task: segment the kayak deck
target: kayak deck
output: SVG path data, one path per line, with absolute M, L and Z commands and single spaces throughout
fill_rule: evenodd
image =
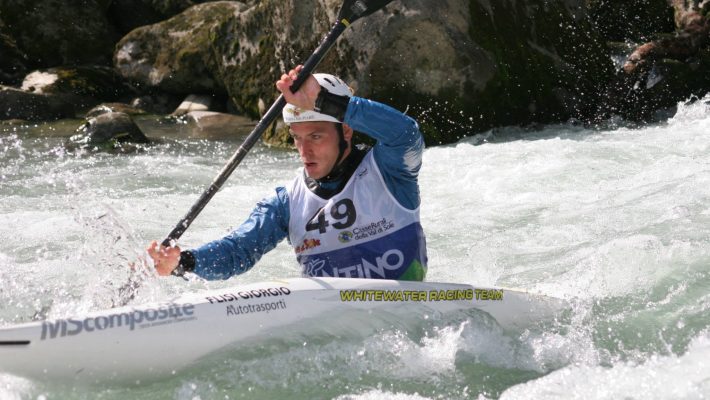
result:
M 270 337 L 284 330 L 329 316 L 340 316 L 358 312 L 383 313 L 447 313 L 459 310 L 480 310 L 490 315 L 504 329 L 520 329 L 553 317 L 567 306 L 562 300 L 515 290 L 491 287 L 476 287 L 462 284 L 338 278 L 295 278 L 276 281 L 257 283 L 184 295 L 167 302 L 115 308 L 63 319 L 50 320 L 0 328 L 0 371 L 30 378 L 83 379 L 93 380 L 114 379 L 129 379 L 150 374 L 167 374 L 187 367 L 204 357 L 228 346 L 258 338 Z M 314 332 L 318 332 L 319 324 L 310 324 Z

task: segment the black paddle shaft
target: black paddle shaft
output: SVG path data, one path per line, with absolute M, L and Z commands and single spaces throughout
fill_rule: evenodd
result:
M 267 129 L 281 114 L 286 102 L 283 95 L 280 95 L 240 146 L 233 154 L 228 162 L 206 190 L 202 194 L 198 200 L 164 240 L 162 246 L 170 246 L 172 241 L 179 239 L 211 199 L 221 188 L 228 178 Z M 310 75 L 347 26 L 339 20 L 331 30 L 314 53 L 308 59 L 291 87 L 292 92 L 296 92 Z
M 280 115 L 286 104 L 285 98 L 281 94 L 261 119 L 210 185 L 202 194 L 198 200 L 164 240 L 162 246 L 170 246 L 172 241 L 179 239 L 206 205 L 219 190 L 231 174 L 266 130 Z M 307 60 L 291 88 L 291 92 L 296 92 L 311 74 L 335 43 L 337 39 L 351 23 L 358 19 L 375 12 L 393 0 L 346 0 L 343 5 L 338 16 L 338 20 L 314 52 Z

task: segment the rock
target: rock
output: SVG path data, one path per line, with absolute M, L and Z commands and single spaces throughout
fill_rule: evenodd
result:
M 243 3 L 236 2 L 221 1 L 197 5 L 166 21 L 156 24 L 138 28 L 122 38 L 116 46 L 114 64 L 122 76 L 141 85 L 177 94 L 204 93 L 224 93 L 225 89 L 223 83 L 214 79 L 213 72 L 216 68 L 216 61 L 209 49 L 217 39 L 210 33 L 213 27 L 224 23 L 246 7 Z
M 644 42 L 652 39 L 660 32 L 673 32 L 675 26 L 673 21 L 674 15 L 673 9 L 669 4 L 669 0 L 632 0 L 620 1 L 598 0 L 588 0 L 589 14 L 594 25 L 605 40 L 621 42 L 626 41 L 637 42 Z
M 710 2 L 704 2 L 704 9 L 698 8 L 699 2 L 689 2 L 682 0 L 671 0 L 675 10 L 676 34 L 669 34 L 636 47 L 629 55 L 610 90 L 605 110 L 606 114 L 617 114 L 635 121 L 654 121 L 659 118 L 658 110 L 674 108 L 678 102 L 686 100 L 694 96 L 701 97 L 710 91 L 710 21 L 708 17 L 710 10 Z
M 25 1 L 3 1 L 0 6 L 3 20 L 6 26 L 6 33 L 15 40 L 17 46 L 27 57 L 27 68 L 41 68 L 62 65 L 110 64 L 113 47 L 119 37 L 105 16 L 111 0 L 84 0 L 80 2 L 67 2 L 59 0 L 27 0 Z
M 612 79 L 613 69 L 605 45 L 597 36 L 586 15 L 584 0 L 490 2 L 486 0 L 449 0 L 438 2 L 435 8 L 426 0 L 405 1 L 396 1 L 348 29 L 317 70 L 337 74 L 357 89 L 357 95 L 381 101 L 407 112 L 418 120 L 429 143 L 452 142 L 463 136 L 502 125 L 556 122 L 574 118 L 587 121 L 593 116 L 604 87 L 600 83 Z M 213 58 L 219 61 L 216 76 L 224 85 L 239 111 L 253 118 L 259 118 L 259 99 L 270 105 L 277 96 L 272 84 L 282 72 L 307 58 L 325 35 L 335 17 L 339 3 L 324 0 L 312 1 L 308 7 L 296 7 L 292 3 L 272 0 L 260 2 L 223 23 L 215 26 L 213 36 L 222 39 L 212 44 Z M 278 25 L 270 22 L 275 18 L 279 20 Z
M 78 134 L 70 138 L 72 142 L 82 147 L 95 147 L 101 149 L 111 149 L 125 143 L 149 143 L 150 141 L 137 126 L 129 115 L 121 112 L 112 112 L 99 115 L 89 119 L 76 130 Z
M 124 103 L 103 103 L 93 108 L 86 113 L 85 118 L 88 119 L 104 114 L 111 113 L 115 112 L 122 113 L 132 116 L 133 115 L 143 115 L 147 113 L 143 110 Z
M 645 43 L 638 47 L 632 52 L 623 68 L 625 73 L 630 74 L 647 71 L 650 63 L 663 58 L 670 58 L 678 60 L 683 60 L 695 55 L 702 49 L 707 47 L 710 39 L 710 21 L 707 17 L 710 12 L 710 3 L 706 2 L 707 10 L 704 14 L 697 6 L 689 5 L 687 0 L 672 0 L 675 11 L 675 18 L 677 33 L 657 40 Z
M 26 72 L 27 56 L 18 48 L 14 39 L 6 32 L 7 29 L 1 18 L 0 21 L 0 84 L 6 84 L 13 85 L 18 83 L 22 78 Z
M 426 0 L 411 0 L 406 2 L 396 1 L 348 29 L 318 69 L 336 74 L 359 88 L 357 94 L 387 103 L 418 118 L 429 143 L 451 142 L 467 134 L 501 125 L 555 122 L 574 118 L 585 120 L 590 118 L 602 93 L 599 83 L 611 80 L 613 69 L 604 43 L 597 38 L 585 12 L 585 0 L 536 0 L 501 2 L 482 0 L 449 0 L 438 2 L 435 8 Z M 313 0 L 306 5 L 274 0 L 246 3 L 221 1 L 194 6 L 165 22 L 136 29 L 117 44 L 114 60 L 122 75 L 143 85 L 177 93 L 227 93 L 239 113 L 258 119 L 264 107 L 259 104 L 271 104 L 276 97 L 273 83 L 281 73 L 309 56 L 329 29 L 341 3 L 328 0 Z
M 238 138 L 246 135 L 254 129 L 255 122 L 248 118 L 229 114 L 210 111 L 190 111 L 184 115 L 191 131 L 191 135 L 197 137 L 215 139 L 221 139 Z
M 131 100 L 130 105 L 137 108 L 142 109 L 152 114 L 170 114 L 181 102 L 182 97 L 165 93 L 153 93 L 137 97 Z
M 27 125 L 28 121 L 20 119 L 11 119 L 7 120 L 0 120 L 0 125 L 7 126 L 20 126 Z
M 90 108 L 103 101 L 110 101 L 123 99 L 132 94 L 133 90 L 115 72 L 112 68 L 100 66 L 78 66 L 76 67 L 58 67 L 35 71 L 26 76 L 22 84 L 22 89 L 29 92 L 60 95 L 67 97 L 79 108 Z
M 116 1 L 112 1 L 108 10 L 108 17 L 112 23 L 118 30 L 123 35 L 139 27 L 156 23 L 167 19 L 202 1 L 184 0 L 120 0 Z
M 29 93 L 22 90 L 5 86 L 0 86 L 0 120 L 21 119 L 31 121 L 42 121 L 53 120 L 63 118 L 72 118 L 76 115 L 73 105 L 60 96 L 33 93 Z
M 140 0 L 123 0 L 119 1 L 112 1 L 109 7 L 108 19 L 122 36 L 139 27 L 156 23 L 164 19 L 164 16 L 157 12 L 151 6 L 148 2 Z
M 213 0 L 142 0 L 147 4 L 156 12 L 163 16 L 166 19 L 180 13 L 189 8 L 197 4 L 208 2 Z
M 188 95 L 178 107 L 173 111 L 171 115 L 176 116 L 180 116 L 192 111 L 208 111 L 213 102 L 214 98 L 208 95 Z

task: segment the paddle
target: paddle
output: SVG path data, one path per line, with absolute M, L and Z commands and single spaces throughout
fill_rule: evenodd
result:
M 188 212 L 178 223 L 163 241 L 162 245 L 167 247 L 179 239 L 207 204 L 219 190 L 246 155 L 267 129 L 281 114 L 282 110 L 287 103 L 281 94 L 231 157 L 221 171 Z M 337 39 L 351 23 L 380 9 L 393 0 L 345 0 L 339 12 L 337 21 L 315 51 L 307 60 L 292 87 L 293 92 L 297 91 L 335 43 Z M 118 290 L 122 299 L 128 297 L 121 303 L 125 304 L 133 298 L 135 289 L 139 286 L 138 282 L 132 280 Z M 176 269 L 172 275 L 182 275 L 184 271 Z
M 163 241 L 162 245 L 167 247 L 174 241 L 179 239 L 240 163 L 249 151 L 267 129 L 281 114 L 286 102 L 282 94 L 280 95 L 240 146 L 207 189 L 203 192 L 198 200 Z M 298 77 L 292 85 L 292 91 L 296 92 L 321 61 L 326 54 L 334 44 L 336 40 L 352 22 L 362 17 L 369 15 L 387 4 L 393 0 L 346 0 L 339 13 L 337 21 L 318 47 L 305 63 Z

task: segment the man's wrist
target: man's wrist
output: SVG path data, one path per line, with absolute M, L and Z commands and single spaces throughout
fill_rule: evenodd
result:
M 195 268 L 195 258 L 191 251 L 186 250 L 180 252 L 180 258 L 177 267 L 173 270 L 172 274 L 180 276 L 187 272 L 192 272 Z

